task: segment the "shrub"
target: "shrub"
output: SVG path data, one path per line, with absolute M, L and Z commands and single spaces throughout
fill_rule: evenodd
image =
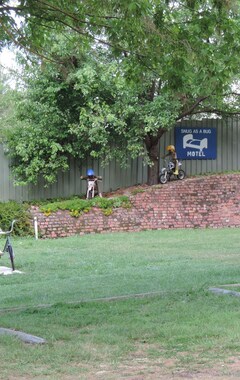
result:
M 113 213 L 113 209 L 111 208 L 106 208 L 103 210 L 103 214 L 106 216 L 108 216 L 112 214 Z
M 17 220 L 16 224 L 14 225 L 14 229 L 13 234 L 15 235 L 22 236 L 33 235 L 33 226 L 31 220 L 31 216 L 28 210 L 28 205 L 15 202 L 16 201 L 11 201 L 4 203 L 0 202 L 0 228 L 4 231 L 9 230 L 12 220 Z
M 92 207 L 96 207 L 102 209 L 105 215 L 110 215 L 113 209 L 121 207 L 127 208 L 131 207 L 131 205 L 128 196 L 120 196 L 122 197 L 110 198 L 103 198 L 97 197 L 93 199 L 89 200 L 84 199 L 80 199 L 76 197 L 72 199 L 53 202 L 45 204 L 40 206 L 40 210 L 47 216 L 54 212 L 58 210 L 68 210 L 71 216 L 76 217 L 80 216 L 83 212 L 88 213 Z

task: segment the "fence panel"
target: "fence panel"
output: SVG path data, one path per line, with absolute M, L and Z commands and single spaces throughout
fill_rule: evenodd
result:
M 100 160 L 94 161 L 90 158 L 83 164 L 73 159 L 70 160 L 70 171 L 63 173 L 59 173 L 56 183 L 45 189 L 42 179 L 36 186 L 31 185 L 25 186 L 14 186 L 8 159 L 4 153 L 4 148 L 0 144 L 0 167 L 1 171 L 0 190 L 0 201 L 3 202 L 10 200 L 23 201 L 68 197 L 74 195 L 79 195 L 85 193 L 86 187 L 85 181 L 80 181 L 80 174 L 85 175 L 87 168 L 92 167 L 96 174 L 103 176 L 102 191 L 107 192 L 115 190 L 121 187 L 126 187 L 147 182 L 147 167 L 145 166 L 141 157 L 135 160 L 130 159 L 128 167 L 124 169 L 114 160 L 106 167 L 102 169 Z M 239 119 L 230 119 L 226 120 L 218 119 L 205 119 L 200 121 L 192 120 L 181 121 L 177 126 L 192 128 L 204 127 L 208 128 L 213 127 L 217 127 L 217 160 L 184 160 L 183 163 L 187 175 L 194 175 L 208 173 L 220 173 L 226 171 L 240 171 L 240 128 Z M 160 140 L 159 151 L 160 156 L 166 153 L 166 146 L 170 144 L 174 144 L 174 128 L 172 130 L 164 134 Z M 160 168 L 163 164 L 162 159 L 160 161 Z

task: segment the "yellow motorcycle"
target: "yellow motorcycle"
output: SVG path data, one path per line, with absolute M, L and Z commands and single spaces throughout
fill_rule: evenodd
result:
M 182 162 L 180 161 L 178 161 L 178 167 L 179 167 L 177 176 L 174 174 L 175 166 L 173 162 L 171 161 L 164 160 L 165 162 L 165 167 L 162 168 L 160 172 L 159 178 L 159 182 L 162 184 L 166 184 L 169 180 L 170 182 L 171 177 L 173 177 L 176 179 L 182 180 L 184 179 L 186 175 L 184 170 L 181 168 L 182 164 Z

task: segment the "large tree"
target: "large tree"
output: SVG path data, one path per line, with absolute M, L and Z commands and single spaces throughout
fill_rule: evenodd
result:
M 231 86 L 233 81 L 239 77 L 240 29 L 238 0 L 188 0 L 176 1 L 164 0 L 112 1 L 89 0 L 59 1 L 41 0 L 37 1 L 18 1 L 11 8 L 6 0 L 1 2 L 0 11 L 3 39 L 12 40 L 26 51 L 32 59 L 34 52 L 41 60 L 41 70 L 34 84 L 36 91 L 34 96 L 30 85 L 28 99 L 37 104 L 37 83 L 46 82 L 45 95 L 49 87 L 49 99 L 40 96 L 38 100 L 39 106 L 46 110 L 50 104 L 54 105 L 52 110 L 56 117 L 49 130 L 53 144 L 56 143 L 52 159 L 45 157 L 50 166 L 45 165 L 47 181 L 53 179 L 47 175 L 52 161 L 52 173 L 61 167 L 66 167 L 67 154 L 76 154 L 76 146 L 81 151 L 80 156 L 85 152 L 97 156 L 111 158 L 114 152 L 120 156 L 126 156 L 126 147 L 132 156 L 146 153 L 149 165 L 148 183 L 153 184 L 158 182 L 158 142 L 161 137 L 177 120 L 203 112 L 230 113 L 239 113 L 239 101 Z M 30 162 L 23 153 L 23 149 L 16 149 L 12 152 L 15 159 L 18 175 L 29 181 L 31 177 L 27 169 Z M 27 118 L 28 126 L 35 130 L 37 113 Z M 9 10 L 14 11 L 22 17 L 22 24 L 16 23 Z M 93 55 L 101 45 L 101 57 L 96 53 L 97 60 L 90 59 L 90 51 Z M 74 106 L 65 100 L 73 98 Z M 44 126 L 43 120 L 39 117 L 38 124 Z M 28 134 L 27 129 L 22 129 L 22 133 Z M 53 96 L 52 89 L 58 87 Z M 43 65 L 44 60 L 52 63 Z M 37 157 L 41 149 L 35 151 Z M 24 114 L 24 107 L 22 107 L 22 119 Z M 26 168 L 23 172 L 24 161 Z
M 152 80 L 152 74 L 144 75 L 141 83 L 129 82 L 122 73 L 121 66 L 118 61 L 106 55 L 106 51 L 96 49 L 78 60 L 76 56 L 66 58 L 64 69 L 60 66 L 57 71 L 56 66 L 49 63 L 28 78 L 28 88 L 18 104 L 18 118 L 22 123 L 7 136 L 15 175 L 21 182 L 36 182 L 39 175 L 43 175 L 47 182 L 54 182 L 58 169 L 67 169 L 69 156 L 73 156 L 81 161 L 90 156 L 101 159 L 105 164 L 115 157 L 124 165 L 130 155 L 133 157 L 144 156 L 146 163 L 151 164 L 151 159 L 145 145 L 146 134 L 159 123 L 165 131 L 175 121 L 179 107 L 179 102 L 166 93 L 149 102 L 148 98 L 149 84 Z
M 18 102 L 18 92 L 11 87 L 11 78 L 5 73 L 3 69 L 0 64 L 0 141 L 2 142 L 4 141 L 4 137 L 12 127 L 18 123 L 16 113 L 16 102 Z

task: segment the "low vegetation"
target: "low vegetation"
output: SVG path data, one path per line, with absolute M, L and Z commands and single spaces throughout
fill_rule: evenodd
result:
M 83 213 L 87 213 L 94 207 L 100 208 L 105 215 L 112 215 L 113 209 L 121 207 L 126 208 L 132 207 L 128 196 L 118 196 L 120 197 L 108 198 L 101 198 L 97 197 L 91 200 L 87 200 L 76 197 L 69 199 L 50 200 L 41 202 L 37 200 L 33 203 L 39 205 L 41 211 L 47 216 L 59 210 L 68 210 L 72 217 L 78 217 Z M 9 230 L 12 220 L 18 220 L 14 227 L 13 235 L 25 237 L 33 235 L 33 228 L 32 217 L 29 211 L 30 203 L 20 203 L 14 201 L 0 202 L 0 228 L 4 231 Z
M 47 216 L 54 212 L 58 210 L 68 210 L 72 216 L 77 217 L 83 213 L 89 212 L 90 208 L 96 207 L 101 209 L 105 215 L 110 215 L 113 209 L 121 207 L 127 208 L 131 207 L 131 205 L 128 196 L 119 196 L 121 197 L 107 198 L 103 198 L 97 197 L 89 200 L 83 199 L 78 198 L 80 197 L 75 197 L 71 199 L 65 200 L 60 200 L 53 202 L 45 203 L 42 205 L 40 205 L 40 210 Z
M 31 221 L 31 216 L 28 209 L 28 205 L 23 203 L 19 203 L 14 201 L 10 201 L 5 203 L 0 201 L 0 228 L 4 231 L 8 231 L 13 219 L 17 220 L 17 223 L 15 224 L 13 234 L 20 236 L 25 236 L 33 234 L 32 222 Z

